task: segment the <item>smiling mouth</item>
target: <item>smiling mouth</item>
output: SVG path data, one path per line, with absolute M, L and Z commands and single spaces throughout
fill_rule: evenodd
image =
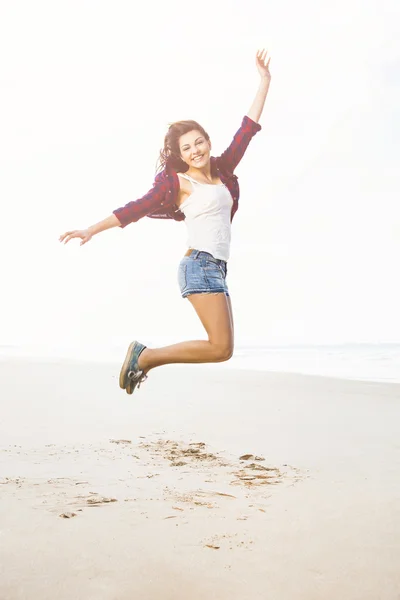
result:
M 203 158 L 203 155 L 199 156 L 195 157 L 194 156 L 193 161 L 198 162 Z

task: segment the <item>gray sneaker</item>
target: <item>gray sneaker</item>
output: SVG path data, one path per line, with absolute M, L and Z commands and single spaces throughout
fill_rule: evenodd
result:
M 119 384 L 122 389 L 125 389 L 126 393 L 132 394 L 136 387 L 140 388 L 141 383 L 147 379 L 147 375 L 138 367 L 138 360 L 140 355 L 146 347 L 142 344 L 136 341 L 133 341 L 128 348 L 124 362 L 120 372 L 119 380 Z

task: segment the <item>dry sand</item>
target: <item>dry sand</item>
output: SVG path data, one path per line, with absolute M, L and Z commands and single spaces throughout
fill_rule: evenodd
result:
M 80 363 L 3 360 L 0 365 L 0 600 L 400 600 L 400 385 L 350 381 L 297 375 L 231 371 L 218 366 L 170 366 L 152 372 L 139 391 L 130 398 L 118 388 L 118 365 L 96 365 Z

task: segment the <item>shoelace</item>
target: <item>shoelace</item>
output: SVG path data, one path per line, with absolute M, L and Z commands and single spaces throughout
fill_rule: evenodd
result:
M 137 381 L 137 387 L 139 390 L 141 383 L 142 383 L 149 377 L 141 371 L 136 371 L 138 372 L 133 371 L 129 371 L 127 375 L 127 376 L 131 381 L 136 383 Z
M 142 375 L 140 379 L 139 380 L 137 387 L 139 390 L 141 383 L 143 383 L 148 378 L 147 375 L 142 372 Z

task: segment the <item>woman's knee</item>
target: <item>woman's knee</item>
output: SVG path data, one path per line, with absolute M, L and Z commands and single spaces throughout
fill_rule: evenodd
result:
M 232 358 L 233 354 L 233 350 L 234 348 L 232 343 L 228 343 L 224 344 L 213 344 L 214 348 L 214 357 L 216 362 L 223 362 L 227 361 Z

